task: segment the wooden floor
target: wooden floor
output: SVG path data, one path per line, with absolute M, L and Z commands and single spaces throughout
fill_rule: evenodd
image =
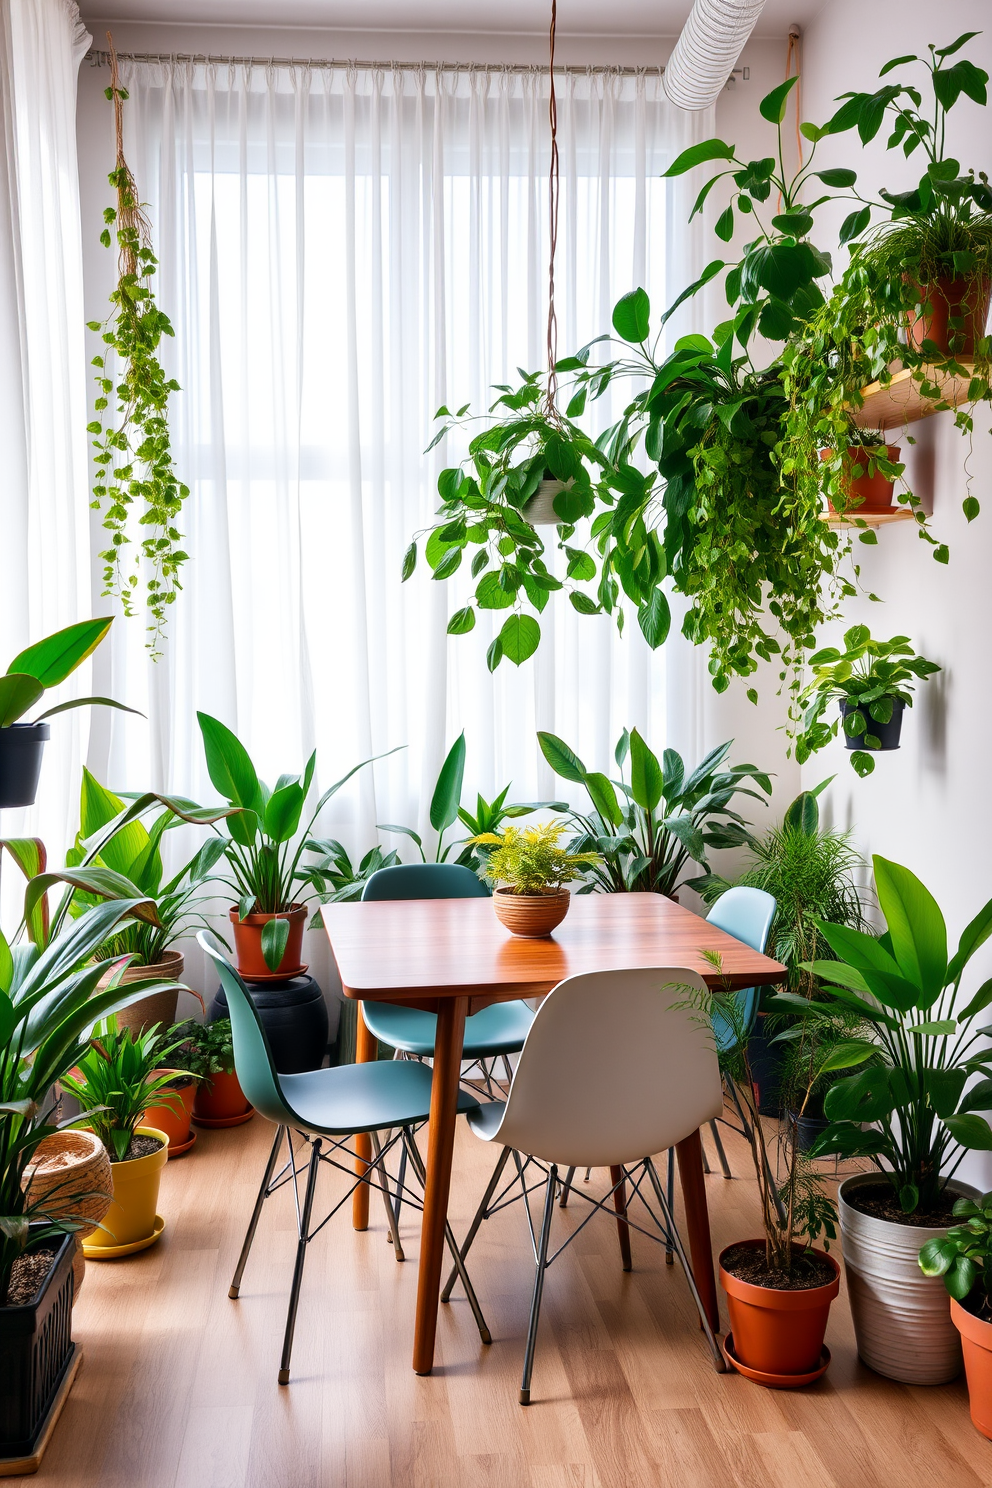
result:
M 75 1335 L 86 1351 L 83 1366 L 38 1477 L 6 1480 L 75 1488 L 357 1488 L 624 1488 L 655 1484 L 683 1488 L 981 1488 L 992 1483 L 992 1445 L 970 1427 L 964 1381 L 940 1388 L 906 1388 L 884 1380 L 858 1362 L 844 1294 L 834 1305 L 827 1339 L 834 1359 L 826 1379 L 802 1392 L 772 1392 L 712 1369 L 679 1268 L 665 1267 L 661 1250 L 634 1234 L 634 1271 L 621 1272 L 614 1226 L 603 1218 L 590 1225 L 549 1272 L 531 1407 L 516 1404 L 533 1265 L 519 1205 L 488 1222 L 472 1255 L 472 1273 L 496 1341 L 484 1349 L 463 1298 L 441 1311 L 437 1368 L 430 1378 L 417 1378 L 410 1367 L 418 1237 L 412 1214 L 404 1225 L 409 1260 L 396 1264 L 377 1202 L 369 1231 L 358 1235 L 340 1214 L 311 1247 L 303 1289 L 290 1387 L 279 1388 L 276 1377 L 294 1241 L 291 1195 L 286 1189 L 267 1205 L 237 1303 L 226 1292 L 273 1129 L 258 1116 L 243 1128 L 200 1132 L 196 1148 L 165 1170 L 160 1207 L 168 1226 L 158 1247 L 123 1261 L 91 1263 L 75 1315 Z M 755 1232 L 756 1194 L 749 1179 L 707 1180 L 716 1247 Z M 487 1178 L 492 1154 L 461 1125 L 456 1153 L 452 1216 L 462 1234 Z M 746 1174 L 744 1149 L 728 1143 L 734 1172 Z M 327 1174 L 317 1195 L 329 1199 L 340 1179 Z M 560 1221 L 576 1225 L 585 1207 L 573 1203 Z

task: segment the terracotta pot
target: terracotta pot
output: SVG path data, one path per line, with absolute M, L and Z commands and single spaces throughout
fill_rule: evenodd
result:
M 146 1108 L 142 1117 L 142 1122 L 165 1133 L 169 1142 L 169 1157 L 173 1157 L 175 1149 L 184 1147 L 190 1142 L 192 1110 L 199 1082 L 191 1079 L 190 1084 L 179 1089 L 161 1091 L 154 1097 L 154 1103 Z M 155 1079 L 164 1075 L 183 1076 L 185 1071 L 164 1068 L 154 1071 L 150 1078 Z
M 173 988 L 161 991 L 139 1000 L 116 1014 L 118 1027 L 130 1029 L 135 1036 L 156 1025 L 166 1029 L 175 1023 L 179 989 L 178 985 Z M 122 984 L 129 986 L 146 981 L 181 981 L 184 968 L 184 957 L 179 951 L 165 951 L 160 961 L 147 965 L 126 967 L 121 979 Z M 104 985 L 105 977 L 99 985 Z
M 852 445 L 848 448 L 843 460 L 841 483 L 843 492 L 850 504 L 844 511 L 853 515 L 862 515 L 887 511 L 893 506 L 894 482 L 876 470 L 874 474 L 868 474 L 870 452 L 859 446 Z M 894 463 L 900 459 L 900 447 L 886 445 L 885 452 L 887 459 Z M 820 451 L 820 458 L 823 463 L 831 458 L 831 451 L 825 449 Z M 852 473 L 855 467 L 860 467 L 864 473 L 855 477 Z M 829 504 L 832 511 L 836 511 L 832 500 Z
M 952 1380 L 961 1372 L 961 1343 L 950 1319 L 948 1295 L 941 1278 L 923 1276 L 918 1263 L 919 1250 L 927 1240 L 943 1236 L 949 1226 L 931 1227 L 901 1224 L 862 1213 L 847 1202 L 855 1188 L 880 1181 L 875 1173 L 853 1175 L 842 1182 L 838 1195 L 841 1241 L 859 1356 L 870 1367 L 883 1376 L 908 1384 L 940 1384 Z M 956 1195 L 978 1199 L 978 1190 L 955 1179 L 946 1186 Z
M 548 936 L 567 914 L 570 902 L 569 890 L 543 895 L 519 895 L 505 888 L 498 888 L 493 895 L 493 904 L 497 918 L 509 930 L 518 936 L 534 938 Z
M 737 1247 L 729 1247 L 721 1254 L 719 1272 L 721 1285 L 726 1293 L 735 1353 L 743 1364 L 766 1376 L 787 1380 L 789 1376 L 808 1376 L 819 1368 L 830 1305 L 839 1292 L 840 1268 L 834 1259 L 820 1250 L 814 1253 L 825 1260 L 834 1273 L 831 1281 L 821 1286 L 805 1290 L 789 1290 L 755 1285 L 739 1279 L 725 1269 L 723 1261 L 727 1251 Z M 750 1240 L 738 1243 L 764 1252 L 765 1240 Z
M 81 1244 L 106 1215 L 113 1202 L 114 1188 L 111 1163 L 102 1142 L 91 1130 L 67 1130 L 53 1133 L 38 1144 L 32 1163 L 25 1169 L 22 1184 L 33 1202 L 44 1201 L 45 1213 L 55 1218 L 92 1221 L 75 1232 L 73 1306 L 83 1286 L 86 1264 Z
M 921 303 L 930 305 L 930 312 L 918 315 L 910 311 L 908 335 L 910 343 L 921 350 L 925 339 L 932 342 L 943 355 L 966 360 L 974 359 L 977 342 L 984 336 L 992 289 L 992 283 L 947 276 L 918 288 Z
M 270 981 L 275 977 L 288 977 L 300 973 L 302 966 L 302 940 L 308 912 L 305 905 L 293 905 L 289 910 L 278 913 L 254 913 L 241 920 L 236 906 L 229 909 L 229 917 L 232 924 L 238 969 L 243 978 L 249 980 L 256 978 Z M 264 960 L 261 945 L 262 926 L 276 918 L 288 919 L 290 925 L 289 936 L 284 954 L 277 968 L 273 971 Z
M 248 1119 L 253 1113 L 253 1109 L 246 1099 L 235 1072 L 217 1072 L 200 1082 L 197 1087 L 193 1109 L 193 1120 L 204 1125 L 233 1125 Z
M 975 1316 L 952 1298 L 950 1302 L 951 1321 L 960 1334 L 969 1395 L 971 1419 L 977 1430 L 987 1438 L 992 1439 L 992 1324 Z

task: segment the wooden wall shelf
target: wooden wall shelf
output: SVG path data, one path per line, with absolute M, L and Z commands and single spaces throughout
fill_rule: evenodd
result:
M 854 512 L 839 514 L 831 512 L 824 517 L 828 525 L 833 527 L 858 529 L 862 521 L 866 527 L 873 528 L 899 522 L 914 520 L 913 512 L 903 506 L 889 511 L 864 513 Z
M 934 402 L 923 397 L 909 369 L 903 369 L 894 373 L 890 382 L 884 386 L 878 380 L 862 389 L 863 407 L 853 411 L 854 421 L 862 428 L 885 430 L 897 428 L 933 414 L 936 410 Z M 936 368 L 927 368 L 927 375 L 941 390 L 942 398 L 952 407 L 956 407 L 968 400 L 971 372 L 964 376 L 941 373 Z M 961 363 L 971 369 L 974 363 Z

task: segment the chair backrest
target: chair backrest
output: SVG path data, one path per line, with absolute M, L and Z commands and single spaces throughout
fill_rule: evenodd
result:
M 685 1005 L 689 988 L 703 990 L 699 974 L 683 968 L 661 967 L 587 973 L 561 981 L 544 1000 L 527 1035 L 496 1140 L 547 1161 L 576 1166 L 606 1166 L 637 1160 L 670 1147 L 722 1112 L 722 1088 L 712 1030 L 700 1012 Z
M 458 864 L 421 863 L 408 865 L 403 864 L 382 868 L 373 873 L 365 885 L 362 894 L 362 901 L 385 900 L 414 900 L 489 897 L 489 889 L 468 867 Z
M 758 952 L 764 952 L 778 903 L 770 893 L 753 887 L 738 886 L 728 889 L 714 904 L 707 917 L 708 921 Z M 735 994 L 740 1025 L 750 1033 L 758 1016 L 759 988 L 750 987 Z M 718 1045 L 722 1049 L 731 1047 L 736 1041 L 736 1035 L 729 1022 L 717 1011 L 713 1016 Z
M 257 1011 L 239 974 L 229 961 L 220 943 L 211 931 L 201 930 L 197 936 L 198 943 L 216 965 L 226 997 L 231 1022 L 235 1064 L 238 1080 L 247 1099 L 260 1113 L 278 1124 L 295 1123 L 299 1119 L 285 1101 L 266 1035 Z

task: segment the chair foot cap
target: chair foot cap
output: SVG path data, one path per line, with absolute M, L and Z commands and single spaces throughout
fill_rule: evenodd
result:
M 529 1405 L 531 1394 L 529 1387 L 528 1389 L 521 1389 L 519 1393 L 519 1403 L 522 1405 Z
M 290 1375 L 290 1371 L 287 1367 L 286 1369 L 280 1369 L 278 1375 L 278 1383 L 281 1385 L 285 1385 L 289 1383 Z
M 237 1285 L 233 1285 L 229 1287 L 229 1298 L 236 1299 L 239 1297 L 240 1287 Z
M 672 1252 L 667 1252 L 665 1258 L 665 1263 L 670 1266 L 674 1266 L 674 1256 Z
M 395 1250 L 395 1259 L 398 1263 L 406 1260 L 405 1253 L 401 1246 Z
M 482 1343 L 488 1345 L 492 1344 L 492 1337 L 488 1327 L 485 1327 L 479 1330 Z

